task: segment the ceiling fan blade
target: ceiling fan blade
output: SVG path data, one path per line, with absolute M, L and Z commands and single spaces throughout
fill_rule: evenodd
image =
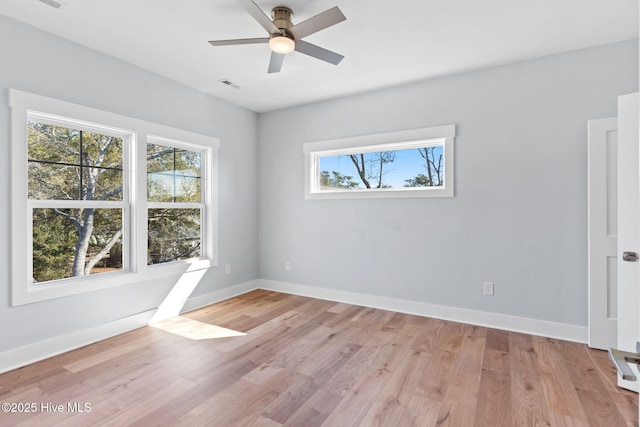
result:
M 294 35 L 298 39 L 302 38 L 319 31 L 346 20 L 346 18 L 337 6 L 336 6 L 295 25 L 289 29 Z
M 316 58 L 332 64 L 337 65 L 344 57 L 344 56 L 320 47 L 318 46 L 302 40 L 295 40 L 295 50 L 299 52 Z
M 259 6 L 251 0 L 237 0 L 237 1 L 269 34 L 278 33 L 281 31 L 273 24 L 271 19 L 267 16 Z
M 285 55 L 272 52 L 268 70 L 268 73 L 276 73 L 281 71 L 282 66 Z
M 209 41 L 210 44 L 214 46 L 238 45 L 247 44 L 268 43 L 270 38 L 265 37 L 263 38 L 251 38 L 241 39 L 219 40 Z

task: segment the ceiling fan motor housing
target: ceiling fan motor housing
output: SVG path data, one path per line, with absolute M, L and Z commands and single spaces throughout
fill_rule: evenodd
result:
M 291 18 L 293 14 L 292 10 L 286 7 L 278 6 L 272 9 L 272 16 L 273 24 L 282 31 L 282 34 L 275 34 L 275 36 L 283 35 L 291 39 L 295 39 L 293 35 L 289 30 L 293 25 Z M 270 36 L 273 37 L 274 33 Z

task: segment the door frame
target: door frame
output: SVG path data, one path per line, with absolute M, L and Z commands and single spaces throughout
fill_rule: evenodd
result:
M 593 348 L 606 350 L 617 346 L 617 261 L 618 257 L 617 238 L 617 214 L 618 169 L 617 146 L 618 118 L 615 117 L 588 121 L 588 290 L 588 345 Z

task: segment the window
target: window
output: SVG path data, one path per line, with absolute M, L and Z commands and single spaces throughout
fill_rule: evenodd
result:
M 200 256 L 202 238 L 201 221 L 205 207 L 202 195 L 201 163 L 202 153 L 197 151 L 178 148 L 174 146 L 166 145 L 154 140 L 147 144 L 147 184 L 148 214 L 148 249 L 147 264 L 156 264 Z
M 12 189 L 12 254 L 12 304 L 17 305 L 125 284 L 193 269 L 206 268 L 217 264 L 215 188 L 218 140 L 213 138 L 18 91 L 10 90 L 10 103 L 12 110 Z
M 123 269 L 123 257 L 122 234 L 129 211 L 127 190 L 124 185 L 124 155 L 125 141 L 129 143 L 131 135 L 122 133 L 114 129 L 92 129 L 90 125 L 36 113 L 28 112 L 27 119 L 28 208 L 31 219 L 31 273 L 33 284 Z
M 305 198 L 310 199 L 333 198 L 408 197 L 452 197 L 454 185 L 453 163 L 453 142 L 455 134 L 455 125 L 444 126 L 326 141 L 306 143 L 304 147 L 306 167 L 305 180 Z

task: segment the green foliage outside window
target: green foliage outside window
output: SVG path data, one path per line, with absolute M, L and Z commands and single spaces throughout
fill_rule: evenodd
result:
M 123 241 L 124 211 L 121 207 L 88 205 L 84 202 L 121 202 L 125 200 L 123 171 L 124 141 L 118 137 L 30 120 L 28 124 L 28 198 L 38 204 L 32 209 L 32 253 L 34 282 L 42 282 L 123 269 Z M 149 142 L 147 150 L 148 228 L 148 264 L 156 264 L 201 256 L 201 225 L 203 210 L 201 180 L 202 153 Z
M 33 121 L 28 121 L 28 198 L 35 201 L 51 201 L 51 207 L 33 209 L 33 236 L 32 253 L 34 282 L 41 282 L 122 269 L 122 210 L 89 207 L 81 203 L 70 209 L 56 206 L 55 201 L 121 201 L 123 197 L 123 142 L 121 138 Z
M 153 207 L 148 210 L 148 264 L 156 264 L 201 256 L 201 208 L 186 207 L 185 204 L 202 204 L 201 185 L 201 153 L 150 142 L 147 146 L 147 198 L 152 206 L 154 202 L 163 203 L 162 207 Z

